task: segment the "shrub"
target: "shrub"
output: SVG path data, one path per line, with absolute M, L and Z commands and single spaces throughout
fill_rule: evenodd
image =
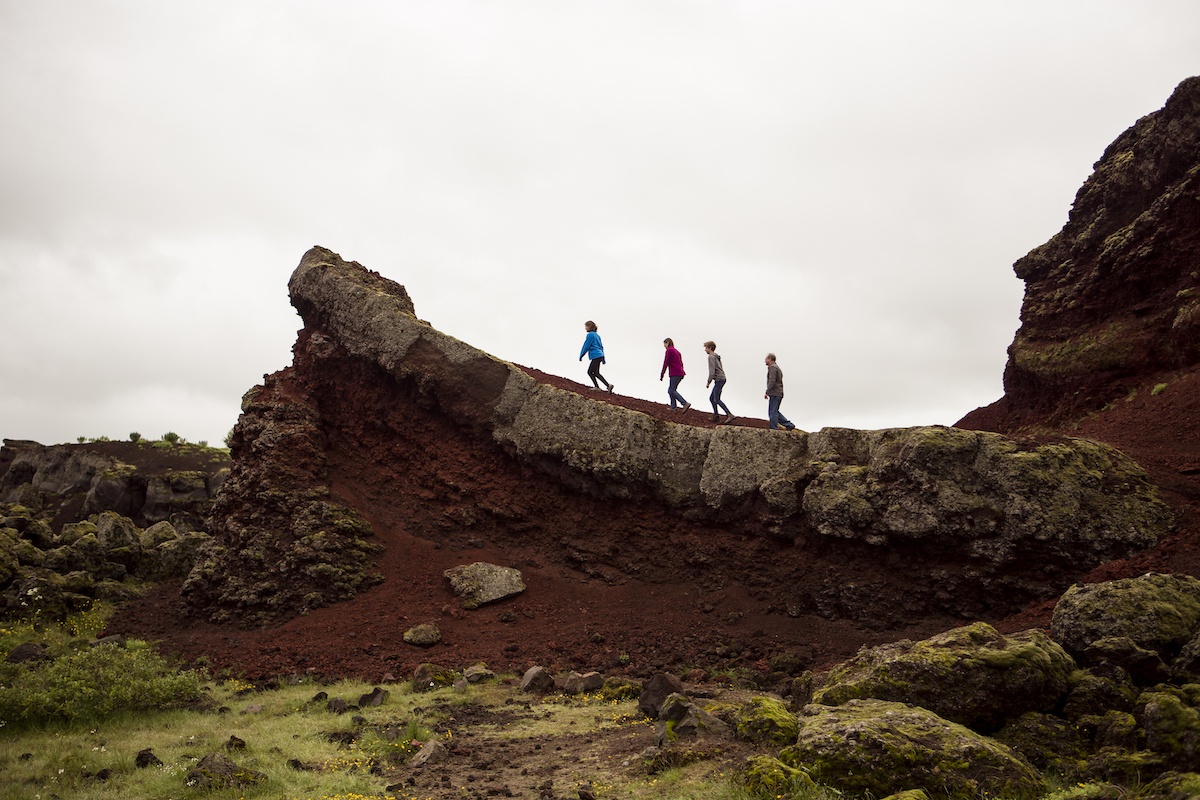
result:
M 129 435 L 129 441 L 136 443 L 142 438 L 140 433 L 136 432 L 131 432 Z
M 161 656 L 143 645 L 131 642 L 128 648 L 115 645 L 100 645 L 70 653 L 44 665 L 36 665 L 23 669 L 8 683 L 0 688 L 0 720 L 5 726 L 42 725 L 59 722 L 90 722 L 119 712 L 152 710 L 182 707 L 200 697 L 201 676 L 192 670 L 179 672 Z
M 161 436 L 161 440 L 170 444 L 174 445 L 180 441 L 180 437 L 177 433 L 171 432 L 167 432 Z
M 1151 396 L 1156 396 L 1162 393 L 1167 388 L 1168 384 L 1166 383 L 1159 383 L 1154 386 L 1151 391 Z

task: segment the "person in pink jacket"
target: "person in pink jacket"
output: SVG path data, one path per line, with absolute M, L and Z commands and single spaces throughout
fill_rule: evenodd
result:
M 684 370 L 681 353 L 675 348 L 672 338 L 666 338 L 663 342 L 665 350 L 663 365 L 660 374 L 660 382 L 668 373 L 670 378 L 668 392 L 671 408 L 676 409 L 679 403 L 678 410 L 682 413 L 687 411 L 692 406 L 677 391 L 679 384 L 686 375 Z

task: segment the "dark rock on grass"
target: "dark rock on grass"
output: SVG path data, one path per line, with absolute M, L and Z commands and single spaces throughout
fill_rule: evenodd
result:
M 245 789 L 266 782 L 267 776 L 262 772 L 238 765 L 226 756 L 220 753 L 213 752 L 205 755 L 195 767 L 188 772 L 185 781 L 185 786 L 206 790 L 233 789 Z

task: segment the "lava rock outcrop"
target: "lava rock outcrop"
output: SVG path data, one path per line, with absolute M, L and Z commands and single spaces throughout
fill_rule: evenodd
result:
M 615 582 L 692 580 L 753 586 L 774 606 L 877 621 L 923 608 L 982 614 L 1056 592 L 1092 565 L 1154 544 L 1171 526 L 1171 515 L 1138 465 L 1110 447 L 1074 438 L 1037 443 L 942 427 L 865 431 L 838 429 L 795 435 L 730 425 L 711 429 L 669 422 L 539 382 L 524 371 L 421 322 L 404 287 L 320 247 L 305 254 L 289 283 L 293 304 L 306 322 L 294 348 L 295 363 L 247 393 L 231 442 L 234 465 L 209 522 L 214 540 L 184 585 L 191 610 L 215 620 L 272 621 L 353 596 L 388 576 L 373 571 L 373 558 L 388 541 L 373 535 L 371 496 L 406 498 L 403 526 L 412 534 L 453 547 L 482 546 L 537 552 L 538 558 Z M 847 579 L 857 563 L 883 564 L 884 578 L 862 586 Z
M 969 415 L 960 424 L 1005 432 L 1032 425 L 1058 427 L 1093 411 L 1168 372 L 1200 366 L 1200 76 L 1181 82 L 1162 109 L 1142 118 L 1110 144 L 1079 191 L 1065 226 L 1059 233 L 1015 263 L 1016 275 L 1026 283 L 1020 326 L 1011 345 L 1004 375 L 1004 398 Z

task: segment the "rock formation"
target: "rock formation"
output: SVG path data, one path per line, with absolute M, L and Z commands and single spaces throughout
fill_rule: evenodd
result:
M 609 581 L 695 578 L 758 585 L 780 610 L 803 609 L 876 621 L 931 607 L 967 614 L 994 611 L 1055 591 L 1094 564 L 1154 544 L 1170 527 L 1170 514 L 1138 465 L 1109 447 L 1073 438 L 1037 443 L 941 427 L 869 431 L 838 429 L 786 436 L 733 425 L 712 429 L 676 424 L 539 382 L 524 371 L 421 322 L 405 288 L 321 247 L 306 253 L 289 282 L 293 304 L 306 322 L 294 348 L 295 364 L 248 392 L 231 443 L 235 466 L 212 513 L 213 544 L 183 587 L 190 608 L 215 620 L 271 621 L 350 597 L 387 576 L 374 573 L 373 504 L 350 499 L 367 491 L 416 495 L 405 507 L 404 527 L 419 537 L 458 547 L 483 541 L 505 550 L 533 547 L 545 560 L 575 567 L 588 563 Z M 840 564 L 888 562 L 885 581 L 856 587 Z M 440 448 L 477 463 L 452 475 Z M 587 530 L 564 531 L 582 518 L 600 520 Z M 581 516 L 564 514 L 563 502 L 592 511 Z M 694 538 L 706 544 L 686 555 Z
M 0 450 L 0 616 L 27 617 L 43 621 L 62 619 L 67 613 L 88 609 L 95 600 L 123 601 L 137 594 L 126 578 L 157 582 L 188 575 L 201 544 L 210 537 L 200 529 L 227 471 L 228 457 L 221 451 L 190 445 L 158 447 L 151 443 L 115 442 L 46 446 L 27 441 L 5 440 Z
M 1016 273 L 1026 284 L 1020 327 L 1011 346 L 1004 376 L 1005 396 L 992 406 L 967 416 L 964 425 L 1008 432 L 1029 425 L 1058 426 L 1099 408 L 1163 374 L 1200 365 L 1200 76 L 1181 82 L 1162 109 L 1142 118 L 1110 144 L 1077 194 L 1067 223 L 1059 233 L 1014 264 Z

